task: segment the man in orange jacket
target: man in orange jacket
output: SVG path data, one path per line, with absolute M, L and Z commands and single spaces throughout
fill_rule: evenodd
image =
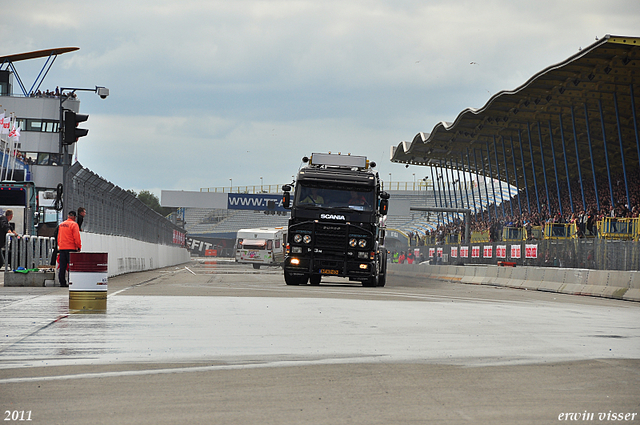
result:
M 78 224 L 76 222 L 76 211 L 69 211 L 67 220 L 59 224 L 58 229 L 58 236 L 57 236 L 59 256 L 59 282 L 62 287 L 68 287 L 68 284 L 66 280 L 66 274 L 69 262 L 69 253 L 81 250 L 81 238 Z

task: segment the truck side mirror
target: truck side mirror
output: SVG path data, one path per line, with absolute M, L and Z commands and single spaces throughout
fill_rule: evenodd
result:
M 290 200 L 290 191 L 289 193 L 288 191 L 283 194 L 282 203 L 283 201 L 283 208 L 287 209 L 291 209 Z
M 380 200 L 379 211 L 381 215 L 387 215 L 388 213 L 389 202 L 388 199 L 382 199 Z

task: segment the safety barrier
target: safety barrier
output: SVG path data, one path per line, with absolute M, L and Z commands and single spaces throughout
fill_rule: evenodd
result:
M 43 266 L 48 266 L 56 243 L 54 238 L 50 237 L 33 236 L 25 235 L 17 237 L 7 234 L 5 246 L 7 248 L 2 252 L 4 263 L 4 271 L 15 270 L 21 267 L 25 269 L 36 269 Z
M 410 265 L 406 264 L 390 264 L 387 271 L 389 277 L 421 279 L 436 279 L 471 284 L 502 286 L 513 288 L 553 292 L 575 295 L 583 295 L 619 299 L 640 302 L 640 271 L 623 271 L 526 267 L 472 266 L 438 265 L 430 265 L 423 263 Z

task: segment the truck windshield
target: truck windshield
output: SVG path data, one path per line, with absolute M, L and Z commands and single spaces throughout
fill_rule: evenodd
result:
M 301 184 L 297 187 L 296 194 L 296 206 L 315 206 L 333 208 L 346 208 L 361 211 L 374 211 L 373 198 L 373 191 L 362 188 L 334 187 L 330 188 Z

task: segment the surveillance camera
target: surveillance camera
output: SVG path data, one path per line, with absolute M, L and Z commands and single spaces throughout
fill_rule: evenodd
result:
M 99 98 L 106 99 L 109 95 L 109 89 L 104 87 L 100 87 L 98 88 L 97 89 L 97 94 L 101 97 Z

